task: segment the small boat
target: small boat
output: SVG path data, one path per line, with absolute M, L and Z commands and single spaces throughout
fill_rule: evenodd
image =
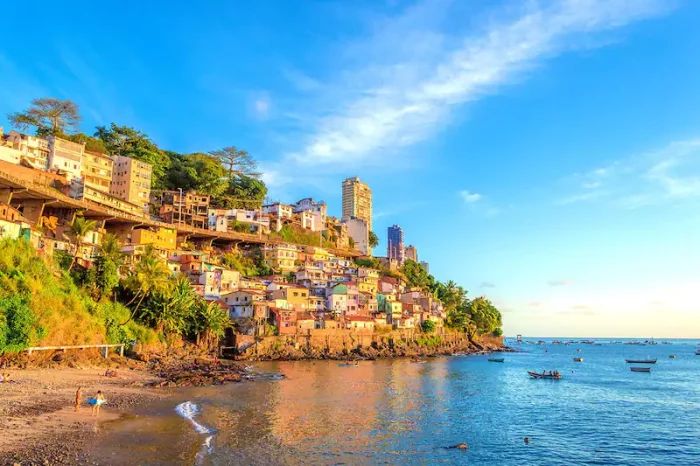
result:
M 630 367 L 631 371 L 634 372 L 640 372 L 649 373 L 651 372 L 651 368 L 647 367 Z
M 338 366 L 341 367 L 359 367 L 359 363 L 357 362 L 353 363 L 348 362 L 344 363 L 339 363 Z
M 581 357 L 575 357 L 577 358 L 573 358 L 574 362 L 583 362 L 583 358 Z
M 669 358 L 674 359 L 676 358 L 676 355 L 672 355 L 674 354 L 670 355 L 669 354 Z
M 655 364 L 657 361 L 657 359 L 642 359 L 638 360 L 630 359 L 626 359 L 625 362 L 631 364 Z
M 502 363 L 504 362 L 504 358 L 489 358 L 488 361 L 491 362 L 495 362 Z
M 413 359 L 409 361 L 412 363 L 422 364 L 427 363 L 427 360 L 423 360 Z
M 562 378 L 561 374 L 557 373 L 558 374 L 540 373 L 528 371 L 528 373 L 531 378 L 538 379 L 549 379 L 558 380 L 562 379 Z
M 700 356 L 700 350 L 698 350 L 695 352 L 695 356 L 696 355 Z

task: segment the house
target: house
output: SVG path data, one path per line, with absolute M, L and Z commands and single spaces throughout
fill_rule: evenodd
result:
M 295 277 L 298 284 L 309 288 L 314 287 L 323 287 L 327 286 L 328 280 L 328 274 L 319 268 L 308 265 L 296 272 Z
M 315 329 L 316 323 L 315 325 L 316 320 L 314 316 L 307 312 L 297 312 L 296 321 L 296 326 L 298 330 L 311 330 Z
M 345 328 L 350 329 L 374 330 L 375 326 L 375 322 L 374 318 L 366 316 L 356 315 L 345 315 Z
M 290 309 L 293 309 L 299 312 L 305 311 L 309 309 L 309 292 L 308 288 L 297 286 L 287 286 L 283 287 L 279 287 L 275 290 L 271 291 L 270 296 L 271 299 L 281 299 L 286 300 Z
M 271 308 L 270 311 L 270 318 L 273 322 L 273 323 L 277 328 L 279 335 L 288 335 L 296 333 L 296 318 L 297 314 L 296 311 L 287 309 Z
M 377 293 L 378 289 L 377 288 L 377 281 L 369 278 L 360 278 L 358 282 L 358 287 L 360 292 L 368 293 L 373 294 Z
M 378 301 L 376 298 L 376 293 L 370 293 L 364 292 L 360 290 L 359 299 L 359 303 L 360 309 L 364 311 L 364 313 L 372 315 L 376 314 L 378 311 Z
M 49 158 L 50 151 L 49 142 L 45 139 L 20 133 L 13 130 L 5 138 L 5 144 L 20 152 L 21 158 L 28 165 L 35 169 L 42 170 L 48 170 Z
M 294 210 L 292 206 L 288 205 L 278 202 L 270 204 L 262 206 L 263 213 L 282 219 L 291 219 L 293 216 L 293 212 Z
M 313 231 L 318 231 L 318 229 L 322 229 L 326 223 L 327 211 L 327 205 L 324 201 L 315 202 L 313 198 L 304 198 L 295 203 L 293 207 L 293 213 L 298 214 L 304 212 L 314 217 L 314 225 L 318 228 Z
M 159 213 L 166 223 L 186 224 L 200 228 L 206 228 L 209 224 L 209 219 L 208 215 L 210 200 L 210 196 L 198 193 L 193 190 L 183 193 L 179 191 L 164 191 L 161 196 L 161 205 Z
M 252 318 L 256 315 L 256 306 L 261 303 L 266 309 L 268 305 L 265 302 L 265 293 L 258 290 L 240 290 L 221 295 L 221 300 L 229 306 L 229 316 L 232 318 L 243 318 L 247 317 Z M 267 316 L 267 309 L 261 313 Z
M 269 245 L 262 248 L 263 255 L 266 265 L 275 271 L 286 273 L 297 270 L 296 262 L 298 259 L 298 252 L 296 246 L 287 244 L 279 244 L 277 245 Z
M 113 168 L 114 162 L 112 158 L 107 155 L 95 152 L 85 150 L 82 157 L 82 171 L 81 175 L 85 185 L 107 194 L 109 194 L 112 178 Z
M 328 292 L 326 304 L 326 308 L 334 313 L 339 314 L 343 314 L 347 312 L 348 292 L 347 286 L 343 284 L 338 284 L 331 288 Z
M 125 156 L 114 156 L 113 161 L 112 180 L 110 186 L 110 194 L 117 197 L 139 206 L 146 212 L 149 210 L 150 195 L 152 180 L 152 165 L 148 163 Z
M 393 319 L 392 324 L 395 329 L 411 329 L 416 328 L 416 320 L 413 315 L 402 315 L 401 317 Z
M 339 329 L 339 321 L 335 319 L 328 315 L 326 315 L 321 318 L 318 318 L 316 322 L 317 328 L 324 329 Z

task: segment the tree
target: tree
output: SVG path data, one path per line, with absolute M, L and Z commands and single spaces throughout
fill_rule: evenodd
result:
M 180 178 L 185 178 L 183 184 L 173 186 L 172 184 L 168 187 L 175 188 L 180 187 L 184 189 L 193 189 L 200 193 L 215 197 L 224 193 L 229 185 L 225 177 L 226 172 L 219 159 L 210 155 L 199 153 L 186 155 L 182 158 Z
M 169 279 L 171 275 L 170 271 L 165 262 L 159 259 L 156 255 L 152 247 L 149 246 L 132 272 L 125 282 L 126 288 L 130 290 L 133 294 L 133 299 L 126 305 L 129 306 L 138 298 L 139 300 L 127 321 L 121 324 L 122 326 L 132 320 L 145 298 L 150 297 L 155 294 L 164 292 L 169 289 L 170 285 Z
M 196 338 L 197 345 L 203 346 L 206 349 L 210 349 L 217 344 L 219 339 L 224 336 L 225 330 L 231 326 L 231 322 L 227 312 L 222 309 L 217 302 L 210 302 L 200 299 L 195 307 L 195 318 L 193 328 Z
M 368 240 L 370 249 L 372 249 L 378 246 L 379 242 L 379 240 L 377 236 L 374 232 L 370 231 Z
M 251 177 L 242 175 L 233 178 L 229 180 L 229 184 L 225 191 L 222 195 L 212 199 L 212 203 L 223 208 L 238 208 L 251 209 L 260 207 L 267 194 L 267 187 L 261 180 Z
M 171 282 L 171 287 L 165 290 L 161 290 L 154 294 L 144 306 L 139 318 L 152 326 L 159 332 L 163 332 L 180 335 L 186 331 L 188 325 L 193 319 L 193 310 L 200 299 L 187 277 L 182 275 Z
M 61 135 L 69 131 L 77 131 L 81 120 L 79 113 L 78 106 L 70 100 L 62 100 L 54 98 L 41 98 L 33 100 L 30 107 L 25 111 L 8 114 L 7 118 L 13 126 L 25 131 L 30 125 L 37 128 L 36 134 L 40 136 L 54 136 Z
M 110 127 L 98 126 L 94 136 L 102 141 L 108 152 L 113 155 L 125 156 L 148 163 L 152 166 L 152 188 L 161 190 L 167 188 L 166 172 L 171 163 L 171 159 L 153 143 L 147 135 L 130 127 L 124 126 L 119 126 L 112 122 Z
M 60 137 L 71 141 L 85 144 L 84 150 L 98 153 L 105 154 L 108 152 L 106 147 L 103 141 L 95 137 L 89 136 L 84 133 L 79 133 L 72 135 L 68 135 L 64 134 Z
M 262 175 L 256 171 L 257 167 L 257 163 L 247 151 L 239 150 L 234 146 L 230 146 L 222 149 L 210 152 L 210 155 L 217 157 L 228 171 L 229 180 L 239 176 L 246 176 L 254 178 L 258 178 Z
M 408 258 L 404 263 L 401 270 L 406 277 L 409 285 L 413 287 L 417 287 L 426 290 L 430 287 L 431 281 L 427 272 L 423 266 L 416 262 Z
M 425 320 L 421 325 L 421 328 L 424 333 L 430 333 L 434 332 L 435 328 L 435 325 L 433 321 L 429 320 Z
M 70 235 L 74 238 L 76 249 L 70 266 L 68 270 L 70 271 L 73 267 L 75 263 L 81 247 L 83 243 L 83 238 L 87 235 L 95 230 L 96 226 L 96 222 L 91 220 L 87 220 L 83 217 L 76 217 L 70 228 Z

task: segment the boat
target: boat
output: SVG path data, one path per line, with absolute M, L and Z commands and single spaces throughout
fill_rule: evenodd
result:
M 504 358 L 489 358 L 488 361 L 491 362 L 495 362 L 502 363 L 504 362 Z
M 631 371 L 634 372 L 640 372 L 649 373 L 651 372 L 651 368 L 647 367 L 630 367 Z
M 427 360 L 423 360 L 413 359 L 409 361 L 412 363 L 422 364 L 427 363 Z
M 339 363 L 338 366 L 341 367 L 359 367 L 359 363 L 352 363 L 346 362 L 348 363 Z
M 574 362 L 583 362 L 583 358 L 581 357 L 575 357 L 577 358 L 573 358 Z
M 695 353 L 695 355 L 699 355 L 700 357 L 700 350 L 697 350 Z
M 673 355 L 669 355 L 669 358 L 674 359 L 676 358 L 676 356 L 672 354 Z
M 657 361 L 657 359 L 642 359 L 638 360 L 632 359 L 626 359 L 625 362 L 631 364 L 655 364 Z
M 562 378 L 561 374 L 557 373 L 558 374 L 540 373 L 528 371 L 528 375 L 532 378 L 537 379 L 549 379 L 558 380 L 562 379 Z

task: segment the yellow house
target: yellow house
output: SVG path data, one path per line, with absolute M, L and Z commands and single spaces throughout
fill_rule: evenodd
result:
M 279 245 L 266 246 L 263 250 L 263 257 L 267 265 L 271 268 L 276 271 L 288 272 L 296 270 L 298 267 L 294 264 L 298 259 L 298 252 L 295 246 L 281 244 Z
M 364 293 L 369 293 L 373 295 L 377 293 L 377 280 L 365 279 L 359 279 L 358 284 L 358 288 L 359 292 Z
M 132 231 L 132 244 L 137 245 L 152 245 L 154 248 L 164 250 L 175 250 L 176 246 L 176 231 L 173 229 L 163 228 L 159 228 L 155 231 L 148 229 L 140 229 Z
M 304 311 L 309 309 L 309 292 L 308 288 L 291 286 L 278 289 L 272 292 L 271 297 L 273 299 L 281 299 L 286 300 L 290 309 L 294 309 L 298 311 Z
M 307 255 L 307 259 L 310 258 L 313 262 L 320 261 L 326 261 L 330 260 L 331 254 L 325 249 L 318 247 L 308 246 L 304 249 Z

